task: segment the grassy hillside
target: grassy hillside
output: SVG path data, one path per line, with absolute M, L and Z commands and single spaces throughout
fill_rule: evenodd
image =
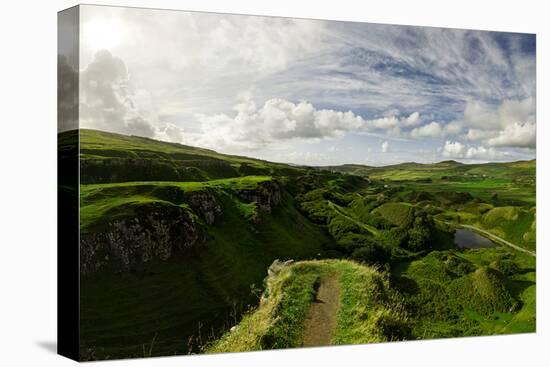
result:
M 248 190 L 257 188 L 259 183 L 273 180 L 268 176 L 246 176 L 237 178 L 221 179 L 204 182 L 167 182 L 163 181 L 135 182 L 81 185 L 81 231 L 85 232 L 94 228 L 100 227 L 107 221 L 123 217 L 131 217 L 135 209 L 147 203 L 156 203 L 188 207 L 185 201 L 185 193 L 208 190 L 212 192 L 229 193 L 233 190 Z M 234 204 L 240 208 L 247 205 L 233 196 Z M 255 210 L 252 206 L 249 210 Z
M 300 347 L 306 345 L 310 311 L 315 305 L 319 284 L 324 278 L 337 277 L 339 287 L 338 306 L 335 316 L 336 324 L 326 345 L 359 344 L 388 341 L 451 337 L 470 335 L 487 335 L 530 332 L 535 331 L 534 264 L 531 259 L 511 254 L 504 249 L 486 249 L 466 254 L 457 254 L 451 251 L 435 252 L 419 260 L 400 264 L 391 272 L 391 278 L 376 268 L 344 260 L 305 261 L 292 264 L 274 264 L 275 270 L 265 279 L 266 287 L 258 306 L 247 313 L 240 322 L 218 340 L 206 346 L 206 352 L 213 353 Z
M 428 209 L 441 220 L 457 223 L 467 223 L 479 227 L 529 250 L 535 250 L 536 218 L 536 160 L 515 162 L 475 164 L 464 164 L 453 161 L 447 161 L 431 164 L 405 163 L 382 167 L 373 167 L 357 165 L 349 165 L 329 167 L 331 171 L 344 172 L 369 177 L 375 185 L 382 185 L 386 190 L 380 190 L 390 201 L 397 202 L 384 205 L 374 210 L 390 221 L 406 217 L 407 208 L 391 210 L 404 203 L 418 205 Z
M 80 129 L 81 182 L 86 184 L 137 181 L 206 181 L 215 179 L 253 175 L 295 175 L 300 173 L 299 169 L 286 165 L 278 164 L 250 158 L 220 154 L 215 151 L 172 143 L 164 142 L 136 136 L 129 136 L 93 130 Z
M 258 308 L 248 313 L 238 325 L 219 340 L 207 348 L 207 352 L 229 352 L 279 348 L 298 347 L 304 345 L 304 323 L 310 306 L 315 300 L 316 286 L 322 278 L 332 276 L 337 277 L 340 289 L 339 306 L 336 316 L 336 327 L 332 333 L 331 344 L 347 344 L 377 342 L 404 339 L 408 334 L 407 317 L 396 293 L 392 292 L 385 277 L 374 268 L 343 260 L 324 260 L 299 262 L 277 269 L 266 281 L 266 289 Z
M 304 259 L 322 256 L 333 241 L 323 228 L 311 223 L 295 208 L 294 199 L 284 182 L 300 170 L 291 167 L 247 158 L 223 155 L 212 151 L 140 138 L 89 130 L 81 130 L 81 172 L 86 178 L 80 188 L 81 210 L 81 232 L 84 236 L 108 233 L 121 221 L 132 221 L 152 208 L 165 212 L 172 208 L 178 208 L 189 215 L 206 240 L 197 247 L 175 253 L 167 260 L 153 258 L 146 262 L 131 262 L 128 271 L 119 271 L 116 264 L 95 273 L 85 275 L 81 281 L 81 357 L 86 360 L 122 357 L 139 357 L 150 350 L 152 355 L 180 354 L 194 351 L 208 340 L 216 336 L 255 299 L 254 288 L 260 288 L 268 265 L 276 258 Z M 211 224 L 204 216 L 204 202 L 214 201 L 220 213 Z M 195 175 L 193 179 L 183 180 L 191 167 Z M 280 194 L 277 203 L 262 202 Z M 128 180 L 121 183 L 121 166 L 125 175 Z M 250 175 L 251 171 L 268 175 Z M 149 231 L 147 224 L 142 231 Z
M 413 333 L 418 337 L 427 338 L 450 337 L 465 335 L 488 335 L 535 331 L 535 260 L 530 256 L 503 248 L 456 252 L 452 251 L 434 252 L 421 259 L 395 265 L 392 271 L 392 286 L 400 290 L 406 299 L 407 307 L 411 312 Z
M 470 165 L 449 161 L 429 165 L 412 163 L 383 167 L 352 165 L 316 168 L 300 167 L 223 154 L 204 149 L 91 130 L 80 131 L 81 147 L 80 223 L 81 237 L 81 359 L 88 360 L 159 355 L 293 347 L 304 345 L 363 343 L 393 340 L 533 331 L 535 327 L 535 257 L 510 248 L 456 249 L 453 229 L 464 224 L 486 230 L 502 239 L 534 252 L 536 248 L 535 161 Z M 322 304 L 333 307 L 333 319 L 314 322 Z M 296 260 L 292 265 L 269 267 L 275 259 Z M 316 329 L 313 325 L 333 325 L 325 331 Z
M 526 183 L 533 183 L 536 170 L 536 160 L 502 163 L 465 164 L 450 160 L 429 164 L 414 163 L 414 162 L 378 167 L 358 165 L 347 165 L 326 167 L 327 169 L 363 176 L 367 176 L 375 180 L 408 181 L 424 179 L 465 179 L 463 180 L 490 178 L 514 180 L 515 179 L 520 179 Z
M 395 225 L 402 225 L 412 220 L 413 212 L 411 205 L 404 203 L 386 203 L 376 208 L 372 213 L 377 213 L 381 215 L 385 219 L 389 222 Z
M 150 343 L 155 336 L 153 355 L 180 354 L 193 350 L 218 332 L 254 300 L 251 285 L 261 286 L 267 266 L 276 258 L 311 258 L 323 252 L 323 247 L 331 241 L 321 229 L 310 223 L 293 207 L 292 198 L 287 194 L 284 201 L 259 223 L 252 225 L 231 196 L 220 194 L 224 215 L 215 225 L 207 226 L 209 240 L 201 247 L 165 261 L 156 260 L 136 267 L 129 273 L 101 273 L 83 277 L 81 284 L 81 336 L 84 347 L 83 353 L 87 353 L 101 359 L 124 356 L 142 356 L 142 344 Z M 95 212 L 84 205 L 83 212 Z M 98 228 L 90 223 L 86 229 Z M 124 206 L 125 215 L 131 215 Z M 198 328 L 205 328 L 200 334 Z

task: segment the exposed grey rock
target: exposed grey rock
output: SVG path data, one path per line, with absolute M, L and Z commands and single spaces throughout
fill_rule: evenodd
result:
M 257 188 L 248 190 L 237 190 L 237 195 L 243 200 L 249 202 L 253 202 L 257 203 L 259 210 L 269 213 L 272 211 L 272 208 L 280 203 L 282 199 L 281 189 L 278 183 L 274 181 L 265 181 L 258 184 Z
M 268 277 L 273 277 L 279 274 L 283 268 L 295 262 L 293 261 L 295 260 L 290 259 L 286 261 L 280 261 L 279 259 L 275 259 L 272 264 L 268 267 L 267 274 L 268 272 Z
M 206 241 L 206 234 L 200 227 L 193 215 L 186 209 L 179 207 L 153 203 L 139 207 L 133 217 L 114 221 L 108 224 L 105 230 L 101 232 L 81 234 L 80 249 L 81 273 L 84 275 L 92 273 L 108 265 L 121 270 L 130 270 L 132 266 L 150 261 L 154 259 L 166 260 L 176 253 L 198 246 Z
M 221 206 L 212 192 L 204 190 L 199 191 L 193 191 L 186 194 L 186 200 L 195 213 L 197 213 L 208 225 L 212 225 L 215 221 L 222 213 L 222 208 Z

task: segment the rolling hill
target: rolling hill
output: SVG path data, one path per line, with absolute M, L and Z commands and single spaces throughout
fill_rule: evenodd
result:
M 310 167 L 281 164 L 144 138 L 83 129 L 80 133 L 80 181 L 81 360 L 289 347 L 305 345 L 359 343 L 419 338 L 529 331 L 534 330 L 534 258 L 507 248 L 457 251 L 453 239 L 454 226 L 462 223 L 481 228 L 525 248 L 535 250 L 535 161 L 473 165 L 447 161 L 431 164 L 406 163 L 384 167 L 349 165 L 334 167 Z M 330 329 L 315 329 L 317 315 L 327 315 L 316 297 L 331 307 L 326 320 Z M 470 304 L 458 296 L 468 290 L 480 303 Z M 66 132 L 65 137 L 73 139 L 76 132 Z M 283 266 L 277 259 L 294 261 Z

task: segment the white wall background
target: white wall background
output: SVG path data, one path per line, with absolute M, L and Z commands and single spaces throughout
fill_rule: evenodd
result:
M 0 14 L 0 64 L 0 151 L 0 366 L 65 366 L 74 363 L 55 354 L 56 318 L 56 11 L 76 4 L 67 0 L 33 1 L 18 1 L 3 2 Z M 538 81 L 537 99 L 538 151 L 538 261 L 537 272 L 538 334 L 411 342 L 346 347 L 278 351 L 224 355 L 147 359 L 94 364 L 94 366 L 240 366 L 295 366 L 299 365 L 332 366 L 355 365 L 386 366 L 532 366 L 547 365 L 548 348 L 550 344 L 549 317 L 549 253 L 547 243 L 549 238 L 548 221 L 549 193 L 543 189 L 550 184 L 548 174 L 549 147 L 543 143 L 548 136 L 548 109 L 545 103 L 549 100 L 550 30 L 545 2 L 538 0 L 495 1 L 465 0 L 446 1 L 436 0 L 394 0 L 374 1 L 340 0 L 332 2 L 288 0 L 259 1 L 255 0 L 165 0 L 101 1 L 97 4 L 105 4 L 313 18 L 537 33 Z

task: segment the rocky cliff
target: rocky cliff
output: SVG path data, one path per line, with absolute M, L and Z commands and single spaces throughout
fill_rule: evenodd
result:
M 257 188 L 253 189 L 241 190 L 237 190 L 236 193 L 239 198 L 246 202 L 253 202 L 257 203 L 259 209 L 264 212 L 271 213 L 272 208 L 280 203 L 282 199 L 282 196 L 280 184 L 275 181 L 263 181 L 258 184 Z
M 162 191 L 162 201 L 143 204 L 136 207 L 131 214 L 111 221 L 98 230 L 81 234 L 80 252 L 81 274 L 87 275 L 102 269 L 110 269 L 114 271 L 128 271 L 139 265 L 155 259 L 166 260 L 176 254 L 205 244 L 208 238 L 207 227 L 213 225 L 222 217 L 224 209 L 219 198 L 223 192 L 208 188 L 200 190 L 176 193 L 166 189 Z M 258 183 L 257 188 L 236 190 L 233 195 L 245 202 L 255 202 L 260 212 L 271 213 L 273 207 L 280 203 L 282 197 L 280 184 L 270 181 Z M 258 215 L 253 222 L 260 221 Z
M 214 224 L 215 220 L 222 214 L 222 208 L 215 196 L 214 193 L 208 190 L 204 190 L 200 191 L 193 191 L 185 194 L 185 200 L 193 210 L 196 213 L 203 219 L 206 224 L 210 225 Z
M 108 224 L 107 229 L 101 232 L 81 234 L 80 252 L 81 266 L 81 273 L 85 275 L 94 272 L 103 267 L 109 267 L 119 270 L 129 270 L 135 265 L 155 259 L 166 260 L 174 254 L 203 244 L 207 240 L 206 232 L 199 224 L 191 211 L 182 207 L 157 203 L 150 203 L 137 208 L 134 217 L 116 220 Z

